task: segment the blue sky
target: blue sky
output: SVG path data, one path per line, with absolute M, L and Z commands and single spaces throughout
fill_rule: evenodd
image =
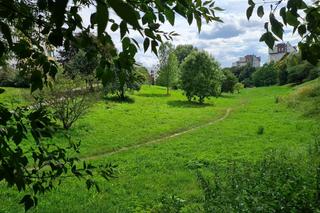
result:
M 259 40 L 260 36 L 264 33 L 264 24 L 266 20 L 262 20 L 255 15 L 253 17 L 249 22 L 246 17 L 247 0 L 216 0 L 216 5 L 226 10 L 216 14 L 221 17 L 224 23 L 217 23 L 203 24 L 201 33 L 199 34 L 195 23 L 189 26 L 186 20 L 178 16 L 174 27 L 169 24 L 165 24 L 160 28 L 165 31 L 174 31 L 181 35 L 176 37 L 172 43 L 175 45 L 182 44 L 191 44 L 199 48 L 207 51 L 218 60 L 222 67 L 226 67 L 231 66 L 232 62 L 236 61 L 240 57 L 249 54 L 254 54 L 261 57 L 263 63 L 267 61 L 268 57 L 268 48 L 264 43 L 260 43 Z M 157 64 L 157 57 L 151 52 L 144 53 L 141 49 L 136 57 L 136 61 L 150 69 Z M 284 37 L 284 41 L 296 45 L 298 40 L 296 35 L 292 35 L 292 31 L 288 30 Z M 111 33 L 117 47 L 117 48 L 121 48 L 119 36 L 118 34 Z M 131 33 L 139 42 L 144 41 L 139 34 Z M 91 13 L 84 11 L 85 16 Z

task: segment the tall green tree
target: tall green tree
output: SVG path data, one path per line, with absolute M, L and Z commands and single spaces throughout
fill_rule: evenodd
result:
M 176 55 L 179 62 L 179 65 L 182 64 L 182 63 L 187 56 L 192 52 L 197 50 L 198 49 L 193 46 L 194 45 L 190 45 L 186 44 L 188 45 L 179 45 L 175 48 L 174 52 Z
M 237 82 L 238 84 L 238 80 L 237 77 L 229 70 L 231 69 L 225 69 L 224 68 L 223 73 L 225 77 L 222 84 L 222 92 L 229 93 L 234 93 L 234 88 L 236 84 Z
M 212 96 L 218 97 L 221 93 L 221 86 L 224 79 L 224 76 L 217 61 L 214 60 L 207 52 L 201 51 L 194 51 L 184 61 L 181 66 L 181 76 L 182 88 L 189 101 L 197 98 L 200 103 L 204 102 L 205 98 Z
M 66 74 L 72 78 L 79 77 L 80 77 L 85 80 L 86 84 L 88 85 L 91 90 L 93 90 L 93 82 L 95 78 L 95 71 L 98 65 L 98 58 L 96 57 L 88 57 L 86 52 L 82 50 L 80 50 L 64 65 L 64 69 Z
M 269 86 L 274 85 L 278 83 L 278 71 L 276 67 L 273 63 L 269 63 L 271 64 L 266 64 L 259 68 L 253 73 L 252 78 L 255 86 L 259 87 L 264 86 Z
M 170 88 L 178 84 L 179 72 L 179 67 L 178 61 L 176 56 L 172 51 L 169 55 L 167 60 L 165 64 L 162 65 L 160 71 L 159 70 L 159 75 L 157 79 L 157 84 L 163 86 L 165 86 L 167 89 L 167 95 L 171 94 L 170 93 Z

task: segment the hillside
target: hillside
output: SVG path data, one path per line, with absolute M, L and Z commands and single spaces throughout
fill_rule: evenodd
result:
M 158 211 L 168 202 L 174 202 L 176 198 L 183 201 L 183 208 L 188 212 L 203 211 L 203 196 L 197 178 L 197 167 L 205 172 L 210 170 L 210 165 L 228 166 L 231 161 L 257 162 L 271 149 L 291 153 L 291 155 L 304 155 L 314 140 L 313 135 L 317 126 L 317 120 L 302 115 L 304 114 L 289 108 L 284 102 L 277 103 L 277 97 L 281 97 L 296 93 L 299 89 L 283 86 L 247 89 L 243 90 L 240 94 L 226 95 L 220 98 L 211 98 L 204 106 L 187 102 L 180 91 L 173 91 L 171 96 L 165 96 L 165 88 L 149 86 L 144 86 L 140 92 L 130 96 L 135 103 L 119 103 L 108 100 L 97 103 L 84 118 L 80 120 L 70 132 L 72 139 L 76 141 L 81 140 L 81 152 L 80 157 L 90 159 L 96 163 L 103 162 L 109 162 L 118 165 L 117 177 L 107 182 L 100 181 L 101 185 L 101 194 L 92 189 L 88 194 L 83 182 L 76 182 L 65 179 L 61 186 L 52 192 L 44 195 L 37 208 L 30 212 L 40 212 L 141 212 Z M 17 204 L 20 198 L 19 194 L 1 185 L 0 196 L 8 198 L 0 200 L 0 212 L 22 212 L 22 208 Z M 59 143 L 66 143 L 61 131 L 53 141 Z

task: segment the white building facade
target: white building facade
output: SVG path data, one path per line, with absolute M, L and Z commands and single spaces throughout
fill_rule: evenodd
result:
M 286 55 L 291 53 L 295 53 L 297 52 L 297 48 L 293 46 L 288 42 L 289 43 L 280 43 L 276 45 L 275 45 L 273 49 L 269 49 L 269 63 L 274 62 L 276 62 L 280 60 Z
M 254 55 L 247 55 L 243 57 L 240 57 L 238 61 L 234 62 L 232 65 L 232 67 L 239 67 L 249 65 L 253 67 L 260 67 L 261 59 L 261 58 Z

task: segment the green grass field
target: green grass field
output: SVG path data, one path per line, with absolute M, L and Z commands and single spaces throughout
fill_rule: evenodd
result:
M 270 149 L 287 151 L 293 155 L 305 154 L 313 140 L 313 136 L 318 130 L 316 117 L 306 117 L 301 113 L 289 108 L 283 103 L 276 103 L 276 97 L 288 95 L 293 92 L 293 88 L 287 86 L 246 89 L 239 94 L 225 95 L 219 98 L 212 98 L 203 105 L 188 103 L 180 91 L 172 91 L 172 96 L 166 96 L 165 88 L 149 86 L 144 86 L 140 92 L 132 95 L 133 103 L 120 103 L 109 101 L 101 101 L 95 104 L 87 115 L 75 124 L 70 133 L 74 141 L 81 140 L 81 158 L 89 158 L 95 163 L 111 162 L 118 165 L 117 177 L 108 182 L 100 181 L 102 192 L 98 193 L 94 190 L 87 191 L 84 182 L 67 179 L 58 187 L 51 192 L 41 196 L 38 206 L 30 212 L 156 212 L 161 203 L 163 197 L 175 196 L 185 201 L 186 205 L 183 212 L 201 212 L 203 197 L 194 170 L 190 169 L 190 165 L 205 163 L 215 163 L 227 166 L 228 162 L 244 160 L 254 162 L 258 160 Z M 13 190 L 8 190 L 3 183 L 0 187 L 0 212 L 23 212 L 23 207 L 18 203 L 22 195 Z M 66 143 L 63 132 L 59 132 L 53 140 L 57 143 Z M 264 134 L 258 134 L 259 127 L 264 129 Z M 185 133 L 174 137 L 169 136 L 180 132 Z M 117 150 L 121 152 L 112 153 Z

